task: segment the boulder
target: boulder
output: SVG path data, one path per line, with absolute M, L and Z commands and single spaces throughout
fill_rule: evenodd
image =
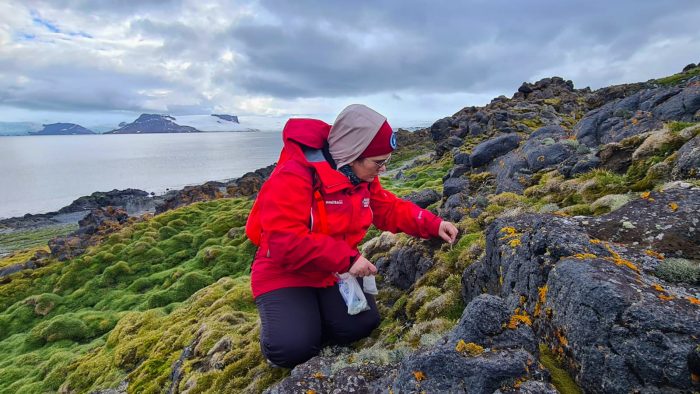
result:
M 490 139 L 476 146 L 470 155 L 471 167 L 480 167 L 489 163 L 496 158 L 505 154 L 518 147 L 520 139 L 517 135 L 511 134 Z
M 436 191 L 432 189 L 423 189 L 418 191 L 413 192 L 403 197 L 403 199 L 413 202 L 421 208 L 425 208 L 441 199 L 441 195 Z
M 427 253 L 416 246 L 405 246 L 391 251 L 388 257 L 380 259 L 377 263 L 377 267 L 379 271 L 383 276 L 385 282 L 398 288 L 406 290 L 411 287 L 416 280 L 422 276 L 432 267 L 434 263 Z
M 467 189 L 469 185 L 469 180 L 462 178 L 449 178 L 444 182 L 443 187 L 443 196 L 448 197 L 452 195 L 463 191 Z
M 672 170 L 672 176 L 675 180 L 691 178 L 696 178 L 700 176 L 700 135 L 698 135 L 684 144 L 677 152 L 677 158 L 674 166 Z
M 597 227 L 587 218 L 564 218 L 548 215 L 527 214 L 518 217 L 497 219 L 487 230 L 485 258 L 465 269 L 462 283 L 465 302 L 475 300 L 484 292 L 502 297 L 509 310 L 520 310 L 520 315 L 531 319 L 535 334 L 556 354 L 561 357 L 565 366 L 585 392 L 598 393 L 659 392 L 691 392 L 693 385 L 687 357 L 697 345 L 700 334 L 700 310 L 695 289 L 686 285 L 668 283 L 653 274 L 660 261 L 658 255 L 645 252 L 646 248 L 628 244 L 612 243 L 588 233 Z M 693 218 L 679 224 L 688 243 L 698 242 L 689 233 Z M 628 210 L 628 217 L 640 217 L 653 212 L 640 210 Z M 657 221 L 665 206 L 661 203 L 655 206 Z M 630 204 L 605 216 L 609 218 L 625 210 Z M 698 201 L 698 195 L 685 195 L 685 199 Z M 698 216 L 685 210 L 682 215 Z
M 592 218 L 585 223 L 589 233 L 594 237 L 614 242 L 630 243 L 659 252 L 664 253 L 668 256 L 696 259 L 700 259 L 700 188 L 687 189 L 677 188 L 661 192 L 651 192 L 644 198 L 640 198 L 630 202 L 621 208 L 607 215 Z

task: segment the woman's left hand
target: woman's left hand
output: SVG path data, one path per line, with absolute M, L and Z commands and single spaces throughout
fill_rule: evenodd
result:
M 458 230 L 454 224 L 450 222 L 443 220 L 440 224 L 438 234 L 442 239 L 451 244 L 455 242 L 457 234 L 458 234 Z

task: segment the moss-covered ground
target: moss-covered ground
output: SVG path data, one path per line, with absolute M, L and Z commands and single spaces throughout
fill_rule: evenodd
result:
M 8 232 L 0 232 L 0 257 L 6 256 L 16 251 L 23 251 L 30 248 L 45 246 L 50 239 L 57 237 L 64 236 L 76 230 L 78 226 L 74 224 L 66 224 L 47 227 L 36 229 L 19 230 Z M 2 259 L 0 259 L 0 268 L 3 264 Z
M 170 388 L 173 365 L 190 346 L 193 354 L 183 360 L 179 388 L 190 393 L 259 392 L 288 374 L 289 370 L 270 368 L 262 357 L 258 343 L 259 322 L 249 287 L 249 273 L 254 247 L 245 239 L 244 226 L 252 201 L 241 199 L 223 199 L 195 204 L 127 225 L 78 257 L 64 262 L 49 260 L 46 266 L 9 275 L 0 286 L 0 393 L 88 392 L 117 386 L 126 379 L 129 392 L 160 393 Z M 397 235 L 395 246 L 415 246 L 430 254 L 435 264 L 407 291 L 385 285 L 380 275 L 378 303 L 383 320 L 379 328 L 369 337 L 347 349 L 334 368 L 365 361 L 393 362 L 415 348 L 433 344 L 458 321 L 464 307 L 459 288 L 463 269 L 480 257 L 484 249 L 484 228 L 497 217 L 528 211 L 544 211 L 562 214 L 602 214 L 610 208 L 593 202 L 611 194 L 623 195 L 655 187 L 663 178 L 654 178 L 642 185 L 653 165 L 672 159 L 677 144 L 653 148 L 643 161 L 657 161 L 643 165 L 635 163 L 625 175 L 598 169 L 568 180 L 555 171 L 535 173 L 533 184 L 521 195 L 513 193 L 489 194 L 495 178 L 489 173 L 468 173 L 471 185 L 483 193 L 475 205 L 465 210 L 480 209 L 478 215 L 467 215 L 457 224 L 461 234 L 454 246 Z M 385 187 L 401 196 L 429 187 L 441 193 L 442 179 L 454 165 L 450 152 L 437 160 L 429 158 L 430 144 L 423 143 L 398 151 L 382 181 Z M 38 232 L 25 238 L 1 238 L 17 250 L 0 262 L 0 267 L 25 261 L 46 244 L 49 234 Z M 473 147 L 484 137 L 466 138 L 464 146 Z M 675 134 L 687 125 L 668 125 Z M 378 236 L 380 232 L 373 228 L 364 240 Z M 554 374 L 557 364 L 545 365 Z M 570 383 L 559 383 L 560 391 Z

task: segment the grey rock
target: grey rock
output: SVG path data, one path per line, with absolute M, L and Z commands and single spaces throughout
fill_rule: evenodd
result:
M 426 273 L 433 265 L 433 260 L 427 256 L 425 252 L 414 246 L 408 246 L 399 248 L 391 252 L 387 259 L 379 270 L 383 275 L 386 283 L 404 290 L 410 288 L 416 280 Z
M 527 147 L 523 148 L 529 167 L 533 171 L 538 171 L 559 164 L 574 154 L 574 152 L 564 145 L 560 143 L 556 143 L 549 145 L 543 145 Z
M 606 215 L 593 218 L 588 222 L 587 227 L 590 234 L 598 238 L 614 242 L 635 243 L 641 247 L 664 253 L 668 256 L 696 259 L 700 259 L 700 189 L 683 189 L 677 188 L 661 192 L 652 192 L 647 199 L 640 198 L 629 203 L 617 210 Z M 635 228 L 626 228 L 618 224 L 623 221 L 630 221 Z M 676 209 L 671 208 L 671 204 L 676 204 Z
M 432 189 L 423 189 L 418 191 L 413 192 L 403 197 L 405 200 L 413 202 L 421 208 L 425 208 L 441 199 L 441 195 L 436 191 Z
M 576 162 L 576 163 L 573 167 L 568 176 L 573 177 L 579 174 L 585 173 L 590 171 L 600 166 L 601 160 L 597 156 L 587 155 Z
M 453 147 L 458 147 L 462 145 L 463 141 L 460 137 L 456 136 L 449 136 L 447 140 L 447 144 Z
M 533 327 L 538 337 L 564 357 L 564 366 L 577 366 L 569 371 L 586 392 L 599 393 L 658 392 L 687 392 L 692 386 L 687 359 L 700 334 L 700 310 L 687 299 L 696 290 L 678 285 L 668 285 L 652 274 L 658 260 L 643 253 L 643 249 L 615 243 L 593 241 L 587 232 L 596 227 L 589 219 L 576 219 L 527 214 L 513 218 L 498 219 L 487 229 L 486 257 L 464 270 L 463 293 L 466 302 L 478 299 L 482 291 L 502 297 L 508 309 L 521 308 L 533 319 Z M 685 195 L 685 199 L 699 201 L 698 196 Z M 665 201 L 657 205 L 657 212 L 667 206 Z M 578 220 L 589 223 L 583 227 Z M 663 284 L 661 290 L 653 286 Z
M 498 157 L 503 155 L 516 148 L 520 142 L 520 138 L 516 135 L 504 135 L 486 141 L 476 146 L 472 151 L 470 158 L 472 167 L 479 167 L 489 163 Z
M 433 141 L 441 141 L 447 138 L 450 129 L 452 125 L 452 118 L 446 117 L 437 121 L 430 127 L 430 131 Z
M 452 195 L 463 191 L 467 189 L 469 185 L 469 180 L 462 178 L 449 178 L 444 182 L 443 187 L 443 196 L 448 197 Z
M 700 177 L 700 135 L 698 135 L 684 144 L 677 152 L 677 159 L 672 171 L 672 178 L 675 180 L 692 178 L 696 178 Z
M 469 154 L 463 153 L 459 153 L 454 156 L 454 162 L 455 164 L 466 165 L 470 165 Z

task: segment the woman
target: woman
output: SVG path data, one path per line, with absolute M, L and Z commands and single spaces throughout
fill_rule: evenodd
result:
M 251 286 L 262 324 L 260 338 L 262 353 L 274 365 L 290 368 L 317 355 L 323 344 L 347 344 L 368 336 L 379 324 L 380 319 L 373 295 L 365 294 L 371 309 L 351 316 L 338 289 L 336 273 L 348 273 L 360 277 L 376 274 L 377 268 L 358 252 L 357 246 L 371 224 L 382 230 L 406 233 L 424 238 L 439 237 L 450 243 L 455 241 L 457 230 L 454 225 L 411 203 L 400 199 L 382 188 L 377 175 L 385 170 L 396 144 L 396 138 L 385 117 L 363 105 L 350 105 L 341 112 L 332 127 L 322 121 L 307 119 L 290 119 L 283 130 L 284 148 L 277 167 L 262 189 L 256 201 L 260 235 L 255 237 L 259 248 L 252 267 Z

